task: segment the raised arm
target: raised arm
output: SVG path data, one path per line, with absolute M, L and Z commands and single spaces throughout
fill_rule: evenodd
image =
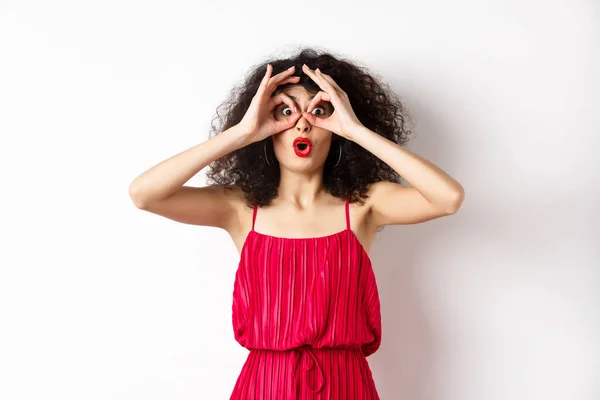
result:
M 214 226 L 226 229 L 229 225 L 229 219 L 234 216 L 231 199 L 225 191 L 222 185 L 214 185 L 203 187 L 196 187 L 184 186 L 186 182 L 213 161 L 247 144 L 247 137 L 237 125 L 202 143 L 175 155 L 152 167 L 134 179 L 129 188 L 129 194 L 136 207 L 185 224 Z
M 236 216 L 234 199 L 238 196 L 228 196 L 222 185 L 214 185 L 200 188 L 183 186 L 189 179 L 215 160 L 233 151 L 294 126 L 300 115 L 296 114 L 278 121 L 272 116 L 272 111 L 278 104 L 285 103 L 294 108 L 293 100 L 281 93 L 272 97 L 273 90 L 279 85 L 291 82 L 298 82 L 299 77 L 292 77 L 293 67 L 271 77 L 273 67 L 267 64 L 265 74 L 242 120 L 234 126 L 202 143 L 160 162 L 134 179 L 129 188 L 129 194 L 135 205 L 139 208 L 182 223 L 220 227 L 229 231 Z

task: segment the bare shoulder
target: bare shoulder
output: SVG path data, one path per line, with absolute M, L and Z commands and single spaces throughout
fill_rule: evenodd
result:
M 222 201 L 227 203 L 228 212 L 230 213 L 230 218 L 228 218 L 227 223 L 222 226 L 229 234 L 233 236 L 238 232 L 246 230 L 247 226 L 248 214 L 251 217 L 253 211 L 252 207 L 248 206 L 245 194 L 239 185 L 229 185 L 223 187 Z

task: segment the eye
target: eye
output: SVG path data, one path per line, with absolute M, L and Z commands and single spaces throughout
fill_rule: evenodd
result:
M 313 109 L 313 113 L 317 110 L 323 110 L 319 113 L 315 115 L 322 115 L 327 112 L 326 111 L 324 107 L 315 107 L 315 109 Z
M 281 109 L 282 113 L 287 116 L 291 115 L 293 111 L 292 110 L 291 108 L 286 106 Z M 289 113 L 286 113 L 286 110 L 289 110 Z
M 312 112 L 315 115 L 322 115 L 326 113 L 327 111 L 325 107 L 315 107 Z M 285 106 L 280 109 L 282 114 L 286 116 L 290 116 L 293 112 L 293 111 L 290 107 L 286 106 Z M 318 112 L 315 111 L 319 110 L 318 111 Z

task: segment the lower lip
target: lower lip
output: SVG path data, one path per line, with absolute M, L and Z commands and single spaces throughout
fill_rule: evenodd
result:
M 297 156 L 302 157 L 308 157 L 310 154 L 312 149 L 310 145 L 306 143 L 306 148 L 303 150 L 301 150 L 297 147 L 299 146 L 294 146 L 294 151 Z

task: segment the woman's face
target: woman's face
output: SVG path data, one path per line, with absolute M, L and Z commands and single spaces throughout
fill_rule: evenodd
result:
M 280 168 L 286 168 L 297 171 L 310 171 L 322 169 L 330 148 L 333 132 L 312 125 L 305 117 L 301 116 L 292 128 L 282 131 L 272 136 L 275 155 L 280 164 Z M 299 113 L 305 112 L 315 94 L 308 91 L 301 85 L 291 85 L 273 93 L 283 92 L 294 101 Z M 314 106 L 311 113 L 321 118 L 328 118 L 332 112 L 332 106 L 329 102 L 323 101 Z M 283 102 L 273 109 L 273 115 L 276 120 L 282 120 L 296 112 Z M 295 144 L 296 138 L 308 138 L 312 145 L 309 153 L 306 145 Z

